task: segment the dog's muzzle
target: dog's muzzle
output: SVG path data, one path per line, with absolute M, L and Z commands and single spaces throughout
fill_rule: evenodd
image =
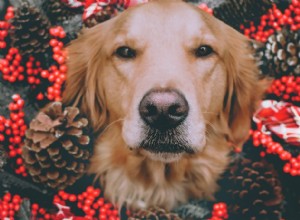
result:
M 157 153 L 183 153 L 181 152 L 193 153 L 184 137 L 184 122 L 188 115 L 189 111 L 189 106 L 184 96 L 178 91 L 174 89 L 152 89 L 142 99 L 139 106 L 139 114 L 145 124 L 144 131 L 145 129 L 145 139 L 141 142 L 141 147 L 149 151 Z

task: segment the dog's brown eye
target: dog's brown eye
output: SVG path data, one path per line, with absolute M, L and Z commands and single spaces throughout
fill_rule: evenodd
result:
M 135 58 L 136 56 L 136 52 L 135 50 L 131 48 L 126 46 L 124 46 L 117 48 L 117 50 L 115 52 L 115 54 L 121 58 L 130 59 Z
M 198 57 L 204 57 L 210 55 L 213 51 L 213 50 L 210 46 L 204 45 L 199 47 L 198 47 L 195 52 L 195 55 Z

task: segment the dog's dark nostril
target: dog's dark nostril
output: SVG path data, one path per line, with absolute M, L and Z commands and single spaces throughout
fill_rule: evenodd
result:
M 186 113 L 187 109 L 186 110 L 186 105 L 183 105 L 176 103 L 175 104 L 170 106 L 168 110 L 168 113 L 172 116 L 179 116 L 179 117 Z
M 145 114 L 148 116 L 156 116 L 154 115 L 158 114 L 158 110 L 156 106 L 154 105 L 148 104 L 150 105 L 146 106 L 146 110 Z
M 150 126 L 157 129 L 162 130 L 171 129 L 169 128 L 174 128 L 179 125 L 183 121 L 184 121 L 188 114 L 189 108 L 188 104 L 186 100 L 183 95 L 176 90 L 164 89 L 158 90 L 152 90 L 145 95 L 140 103 L 139 110 L 140 115 L 145 122 Z

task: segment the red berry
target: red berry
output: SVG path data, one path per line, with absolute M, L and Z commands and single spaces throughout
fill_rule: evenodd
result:
M 59 32 L 59 38 L 65 38 L 66 36 L 66 34 L 63 30 Z
M 69 196 L 69 201 L 74 202 L 77 200 L 76 195 L 72 194 Z
M 36 98 L 38 98 L 36 99 L 40 101 L 44 99 L 44 95 L 41 93 L 39 93 Z
M 58 40 L 54 39 L 51 39 L 49 43 L 50 46 L 53 47 L 57 46 L 58 44 Z
M 42 72 L 41 70 L 41 76 L 44 78 L 48 78 L 49 76 L 49 72 L 47 70 L 43 70 Z

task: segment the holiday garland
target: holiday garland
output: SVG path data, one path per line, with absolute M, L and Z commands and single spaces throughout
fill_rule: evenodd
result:
M 232 162 L 220 181 L 220 190 L 216 195 L 216 202 L 194 200 L 169 212 L 156 207 L 131 213 L 121 207 L 115 207 L 104 199 L 100 186 L 92 186 L 93 177 L 83 175 L 92 151 L 92 142 L 87 120 L 80 113 L 78 109 L 60 105 L 60 100 L 67 74 L 65 45 L 77 36 L 81 27 L 91 27 L 114 16 L 133 5 L 147 2 L 147 0 L 93 0 L 89 1 L 77 0 L 30 0 L 26 1 L 13 0 L 0 6 L 0 94 L 0 219 L 7 217 L 15 219 L 62 219 L 70 217 L 74 219 L 207 219 L 215 220 L 232 219 L 300 219 L 300 214 L 300 132 L 300 39 L 299 35 L 300 23 L 300 0 L 285 0 L 275 3 L 270 0 L 253 1 L 249 0 L 238 1 L 232 0 L 215 1 L 211 0 L 190 0 L 189 2 L 222 20 L 256 42 L 252 42 L 262 77 L 274 77 L 275 79 L 267 92 L 267 97 L 254 117 L 252 130 L 243 151 L 232 153 Z

